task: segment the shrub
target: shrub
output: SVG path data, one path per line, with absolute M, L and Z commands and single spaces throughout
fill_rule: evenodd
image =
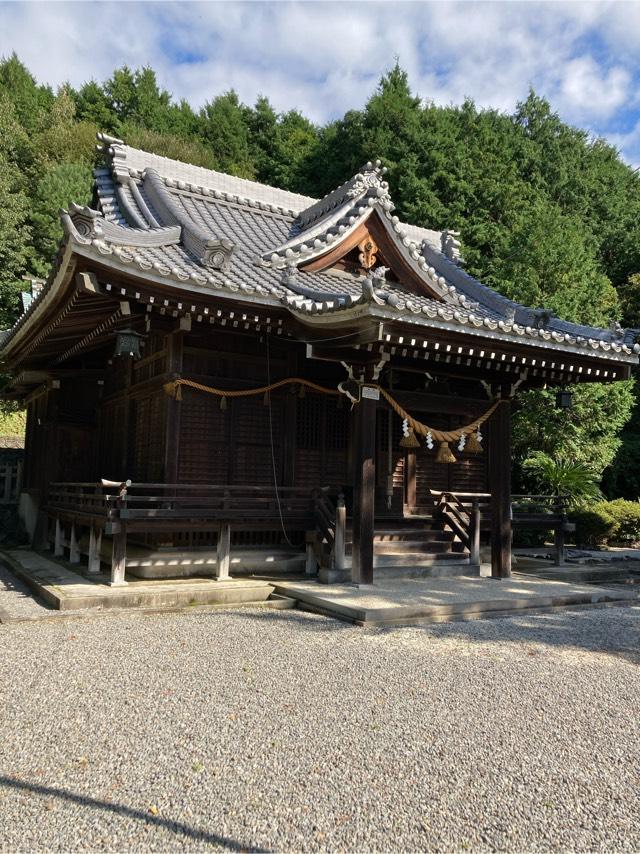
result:
M 640 542 L 640 502 L 621 499 L 610 501 L 603 501 L 586 508 L 577 511 L 572 514 L 572 519 L 576 524 L 576 541 L 578 545 L 595 546 L 609 544 L 629 546 Z
M 571 518 L 576 523 L 576 543 L 581 546 L 599 546 L 607 544 L 615 535 L 617 526 L 617 521 L 607 507 L 608 502 L 600 502 L 587 509 L 582 509 L 573 513 Z
M 606 502 L 606 510 L 614 519 L 616 523 L 614 534 L 610 541 L 614 542 L 621 545 L 633 545 L 640 542 L 640 502 L 621 499 L 617 499 L 612 501 Z
M 594 470 L 584 463 L 573 460 L 552 457 L 544 452 L 536 451 L 523 463 L 523 469 L 531 476 L 537 487 L 555 495 L 564 495 L 571 506 L 579 506 L 587 501 L 601 499 L 602 495 L 598 486 L 598 480 Z

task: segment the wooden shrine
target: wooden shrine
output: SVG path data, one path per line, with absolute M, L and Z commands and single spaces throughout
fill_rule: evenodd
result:
M 376 553 L 386 548 L 379 526 L 410 525 L 414 543 L 423 529 L 422 550 L 475 558 L 481 527 L 490 527 L 493 575 L 509 576 L 511 543 L 510 402 L 518 388 L 625 380 L 638 359 L 633 331 L 582 327 L 508 300 L 464 273 L 456 233 L 435 231 L 398 221 L 380 163 L 372 163 L 320 201 L 156 156 L 101 135 L 105 166 L 96 171 L 95 204 L 62 212 L 65 235 L 50 276 L 0 343 L 3 360 L 13 379 L 9 393 L 26 404 L 28 423 L 20 510 L 36 547 L 50 547 L 76 564 L 88 554 L 88 572 L 99 572 L 107 540 L 111 545 L 111 582 L 124 584 L 128 544 L 155 549 L 196 548 L 217 550 L 217 576 L 228 575 L 230 550 L 280 544 L 307 551 L 308 560 L 357 583 L 372 583 Z

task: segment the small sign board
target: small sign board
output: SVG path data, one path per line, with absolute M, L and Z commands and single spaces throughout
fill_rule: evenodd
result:
M 380 396 L 379 389 L 372 387 L 364 385 L 362 388 L 362 392 L 361 394 L 362 398 L 374 400 L 379 400 Z

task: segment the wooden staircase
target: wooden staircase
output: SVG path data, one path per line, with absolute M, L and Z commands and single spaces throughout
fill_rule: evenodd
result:
M 470 518 L 461 506 L 457 507 L 448 500 L 443 504 L 435 504 L 421 513 L 392 517 L 380 517 L 375 521 L 373 566 L 377 578 L 433 576 L 472 574 L 479 571 L 479 566 L 471 561 L 471 543 L 468 527 Z M 347 517 L 342 500 L 334 507 L 325 491 L 317 495 L 318 532 L 314 543 L 308 543 L 309 569 L 317 560 L 319 580 L 330 583 L 349 580 L 351 576 L 351 562 L 353 547 L 352 520 Z
M 430 517 L 405 517 L 401 518 L 388 518 L 377 521 L 375 526 L 373 563 L 376 577 L 381 578 L 459 575 L 468 574 L 473 571 L 470 566 L 469 551 L 453 532 L 445 529 Z M 344 570 L 329 566 L 319 568 L 319 579 L 327 582 L 349 580 L 351 572 L 352 540 L 352 521 L 348 519 L 346 528 Z

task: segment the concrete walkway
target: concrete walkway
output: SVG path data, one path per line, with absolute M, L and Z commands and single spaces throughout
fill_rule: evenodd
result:
M 484 577 L 414 578 L 382 580 L 369 587 L 358 587 L 338 584 L 322 585 L 312 581 L 275 583 L 277 593 L 294 599 L 311 610 L 366 626 L 405 624 L 415 622 L 436 622 L 513 614 L 523 611 L 552 609 L 562 607 L 633 601 L 639 597 L 635 589 L 611 588 L 534 578 L 516 573 L 511 579 L 496 579 Z

